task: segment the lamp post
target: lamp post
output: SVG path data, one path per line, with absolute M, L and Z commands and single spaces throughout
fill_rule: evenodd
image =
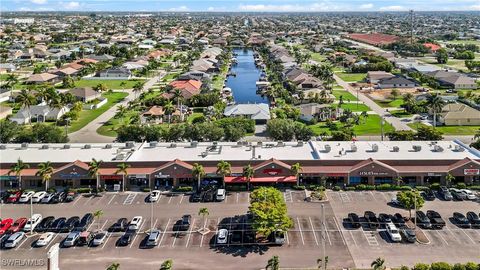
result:
M 381 121 L 380 119 L 381 125 L 381 141 L 385 140 L 384 139 L 384 116 L 381 116 Z
M 66 121 L 65 130 L 65 136 L 68 136 L 68 127 L 69 123 L 71 120 L 71 118 L 66 118 L 65 121 Z

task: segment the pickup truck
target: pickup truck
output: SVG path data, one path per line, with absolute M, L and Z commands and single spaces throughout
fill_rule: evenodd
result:
M 441 229 L 446 226 L 446 224 L 444 220 L 442 219 L 441 215 L 437 212 L 432 210 L 428 210 L 426 214 L 429 219 L 432 226 L 432 228 Z

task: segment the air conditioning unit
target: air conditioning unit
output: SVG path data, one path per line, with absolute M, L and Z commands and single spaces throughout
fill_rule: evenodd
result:
M 176 148 L 177 146 L 177 144 L 175 143 L 171 143 L 170 146 L 172 148 Z
M 125 156 L 122 152 L 121 154 L 118 154 L 115 158 L 115 160 L 122 160 L 126 157 Z
M 465 149 L 459 145 L 455 145 L 453 151 L 458 152 L 463 152 Z
M 86 144 L 86 146 L 85 144 L 83 148 L 86 149 L 91 149 L 91 145 L 90 144 Z
M 22 143 L 21 146 L 21 148 L 27 148 L 28 147 L 28 143 Z
M 434 145 L 434 149 L 432 149 L 436 152 L 443 152 L 444 151 L 443 147 L 442 147 L 439 145 Z
M 42 145 L 41 149 L 49 149 L 49 145 Z
M 70 149 L 70 145 L 69 144 L 65 144 L 63 147 L 63 149 Z
M 298 147 L 300 147 L 304 145 L 304 142 L 302 141 L 298 141 L 297 144 Z
M 158 142 L 156 141 L 151 141 L 149 144 L 149 146 L 153 148 L 157 146 Z
M 419 145 L 413 145 L 412 148 L 414 152 L 418 152 L 421 151 L 422 147 Z
M 397 146 L 393 146 L 392 151 L 395 152 L 399 152 L 399 147 Z
M 133 141 L 129 141 L 125 143 L 125 147 L 128 148 L 133 148 L 134 146 L 134 142 Z
M 284 142 L 282 141 L 278 141 L 277 144 L 278 147 L 283 147 L 284 146 Z
M 260 140 L 258 143 L 257 141 L 257 146 L 261 147 L 262 146 L 262 142 Z
M 351 150 L 350 148 L 351 152 L 356 152 L 357 150 L 357 146 L 354 144 L 352 144 L 351 146 Z
M 0 145 L 0 150 L 5 150 L 6 149 L 6 145 Z
M 193 141 L 190 143 L 191 147 L 197 147 L 198 143 L 198 141 Z
M 112 144 L 106 144 L 105 147 L 105 149 L 111 149 L 113 147 Z
M 325 147 L 325 152 L 329 153 L 331 150 L 331 146 L 328 144 L 326 144 Z
M 374 152 L 378 152 L 378 145 L 377 144 L 373 144 L 372 147 L 372 151 Z

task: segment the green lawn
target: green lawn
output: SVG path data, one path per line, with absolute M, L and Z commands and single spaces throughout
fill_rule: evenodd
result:
M 193 112 L 192 114 L 188 116 L 186 121 L 189 123 L 192 123 L 193 120 L 198 117 L 204 115 L 202 112 Z
M 332 93 L 335 96 L 336 100 L 339 100 L 340 96 L 342 96 L 344 101 L 350 100 L 351 101 L 356 101 L 357 99 L 356 97 L 349 92 L 344 90 L 333 90 Z
M 403 100 L 402 98 L 398 98 L 394 100 L 379 101 L 381 100 L 374 100 L 378 105 L 384 108 L 393 107 L 401 107 L 402 104 L 403 106 Z
M 178 72 L 171 72 L 169 73 L 162 78 L 162 81 L 165 82 L 169 82 L 174 80 L 180 73 Z
M 341 79 L 347 82 L 356 82 L 363 81 L 366 77 L 367 74 L 365 73 L 336 73 Z
M 99 134 L 104 136 L 115 137 L 117 136 L 116 129 L 121 125 L 127 123 L 129 123 L 131 118 L 140 113 L 136 111 L 127 111 L 127 112 L 123 118 L 114 118 L 114 117 L 109 120 L 99 128 L 95 131 Z
M 380 116 L 376 115 L 369 115 L 367 119 L 362 118 L 360 124 L 353 127 L 354 133 L 355 131 L 356 136 L 371 135 L 377 135 L 381 134 Z M 321 122 L 314 125 L 310 125 L 309 127 L 317 136 L 324 132 L 331 134 L 331 131 L 325 126 L 325 122 Z M 394 130 L 392 126 L 388 123 L 384 121 L 384 133 L 389 132 Z
M 311 53 L 311 60 L 313 60 L 319 62 L 323 62 L 326 58 L 326 56 L 319 53 Z
M 405 118 L 413 116 L 413 114 L 407 112 L 403 109 L 399 110 L 393 110 L 389 112 L 396 117 L 401 118 Z
M 480 128 L 480 126 L 437 126 L 436 129 L 440 131 L 445 135 L 474 135 Z M 427 125 L 420 123 L 411 123 L 407 125 L 411 127 L 411 128 L 416 129 L 421 126 L 427 126 Z
M 345 109 L 349 109 L 353 112 L 371 111 L 371 109 L 366 105 L 360 102 L 358 104 L 354 103 L 345 103 L 341 105 L 341 108 Z
M 108 102 L 100 108 L 93 110 L 82 110 L 79 115 L 79 119 L 72 122 L 68 130 L 70 133 L 76 131 L 80 129 L 95 119 L 106 111 L 114 105 L 124 99 L 128 94 L 123 92 L 114 92 L 110 93 L 106 93 L 102 95 L 107 98 L 108 98 Z
M 134 80 L 83 80 L 75 81 L 75 86 L 78 87 L 94 87 L 102 83 L 106 85 L 108 89 L 118 90 L 119 89 L 128 89 L 133 88 L 133 87 L 137 82 L 146 80 L 136 79 Z M 127 83 L 126 84 L 123 88 L 120 84 L 123 82 Z
M 448 41 L 445 43 L 456 44 L 475 44 L 480 46 L 480 40 L 454 40 L 452 41 Z

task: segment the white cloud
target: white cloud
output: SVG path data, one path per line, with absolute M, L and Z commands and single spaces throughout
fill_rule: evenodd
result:
M 291 12 L 314 11 L 326 11 L 335 10 L 335 7 L 329 6 L 323 3 L 314 3 L 316 4 L 305 5 L 301 5 L 297 4 L 293 5 L 292 4 L 278 5 L 264 5 L 266 4 L 246 5 L 242 4 L 237 8 L 241 11 L 264 12 Z
M 31 0 L 29 1 L 35 4 L 43 4 L 47 3 L 47 0 Z
M 184 11 L 188 11 L 190 9 L 186 6 L 185 5 L 181 6 L 168 9 L 170 10 L 168 11 L 180 12 Z
M 378 10 L 383 11 L 405 11 L 408 9 L 402 6 L 396 5 L 392 5 L 394 6 L 388 6 L 382 7 Z
M 473 10 L 480 11 L 480 4 L 478 5 L 473 5 L 470 7 L 472 11 Z
M 367 3 L 369 4 L 362 4 L 360 7 L 360 9 L 372 9 L 374 5 L 371 3 Z
M 215 11 L 215 8 L 213 7 L 209 7 L 208 6 L 207 11 Z
M 73 2 L 68 2 L 63 4 L 63 7 L 66 9 L 75 9 L 79 7 L 80 7 L 80 3 L 79 2 L 71 1 Z

